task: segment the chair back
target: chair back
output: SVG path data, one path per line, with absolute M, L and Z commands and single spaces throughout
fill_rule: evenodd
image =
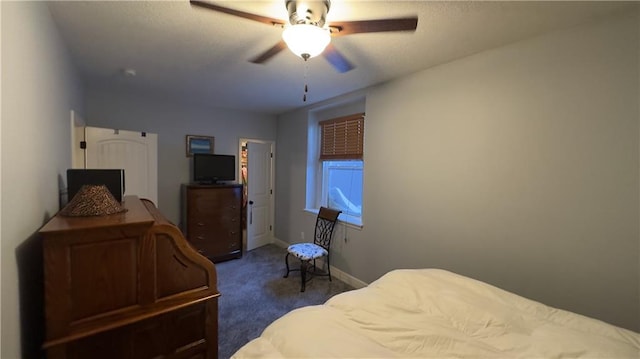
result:
M 321 207 L 318 214 L 315 229 L 314 239 L 314 243 L 324 248 L 328 251 L 330 246 L 333 231 L 339 215 L 341 211 L 328 208 L 324 207 Z

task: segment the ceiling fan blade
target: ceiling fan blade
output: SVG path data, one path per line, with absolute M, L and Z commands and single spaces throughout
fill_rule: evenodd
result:
M 400 18 L 388 19 L 372 20 L 352 21 L 330 22 L 329 27 L 332 31 L 332 36 L 340 36 L 358 33 L 384 32 L 399 31 L 415 31 L 417 27 L 418 17 L 411 17 L 409 18 Z
M 285 42 L 282 40 L 266 51 L 254 58 L 254 59 L 250 60 L 250 62 L 258 64 L 260 64 L 264 63 L 269 60 L 269 59 L 283 50 L 287 47 Z
M 275 25 L 284 26 L 285 22 L 281 20 L 268 17 L 245 12 L 224 7 L 207 2 L 202 1 L 190 0 L 190 5 L 211 10 L 224 13 L 235 16 L 271 25 Z
M 325 58 L 338 72 L 343 73 L 347 72 L 353 69 L 355 67 L 330 43 L 325 49 L 322 54 Z

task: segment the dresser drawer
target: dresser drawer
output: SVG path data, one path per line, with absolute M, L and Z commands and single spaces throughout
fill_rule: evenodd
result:
M 230 190 L 221 188 L 204 189 L 200 188 L 200 189 L 189 190 L 189 199 L 196 210 L 207 212 L 218 210 L 225 208 L 232 209 L 241 203 L 241 193 L 240 188 L 236 189 L 234 188 Z
M 204 213 L 196 212 L 191 215 L 188 219 L 189 225 L 196 227 L 205 227 L 214 228 L 218 227 L 231 228 L 235 228 L 240 225 L 239 211 L 236 210 L 232 212 L 231 211 L 220 213 Z

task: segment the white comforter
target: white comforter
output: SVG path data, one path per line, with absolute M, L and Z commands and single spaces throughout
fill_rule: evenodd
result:
M 424 269 L 420 270 L 396 270 L 388 273 L 367 287 L 337 295 L 323 305 L 300 308 L 285 315 L 268 326 L 260 337 L 250 342 L 234 354 L 233 358 L 392 358 L 403 357 L 444 358 L 640 358 L 640 334 L 570 312 L 553 308 L 475 280 L 442 270 Z

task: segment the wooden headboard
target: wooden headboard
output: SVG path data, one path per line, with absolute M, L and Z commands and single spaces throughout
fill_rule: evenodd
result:
M 162 357 L 199 358 L 217 358 L 217 324 L 218 296 L 216 271 L 213 263 L 193 249 L 176 226 L 170 223 L 150 201 L 128 195 L 123 203 L 127 211 L 113 215 L 89 217 L 68 217 L 56 215 L 41 230 L 44 252 L 46 341 L 43 346 L 49 358 L 129 358 L 134 359 Z

